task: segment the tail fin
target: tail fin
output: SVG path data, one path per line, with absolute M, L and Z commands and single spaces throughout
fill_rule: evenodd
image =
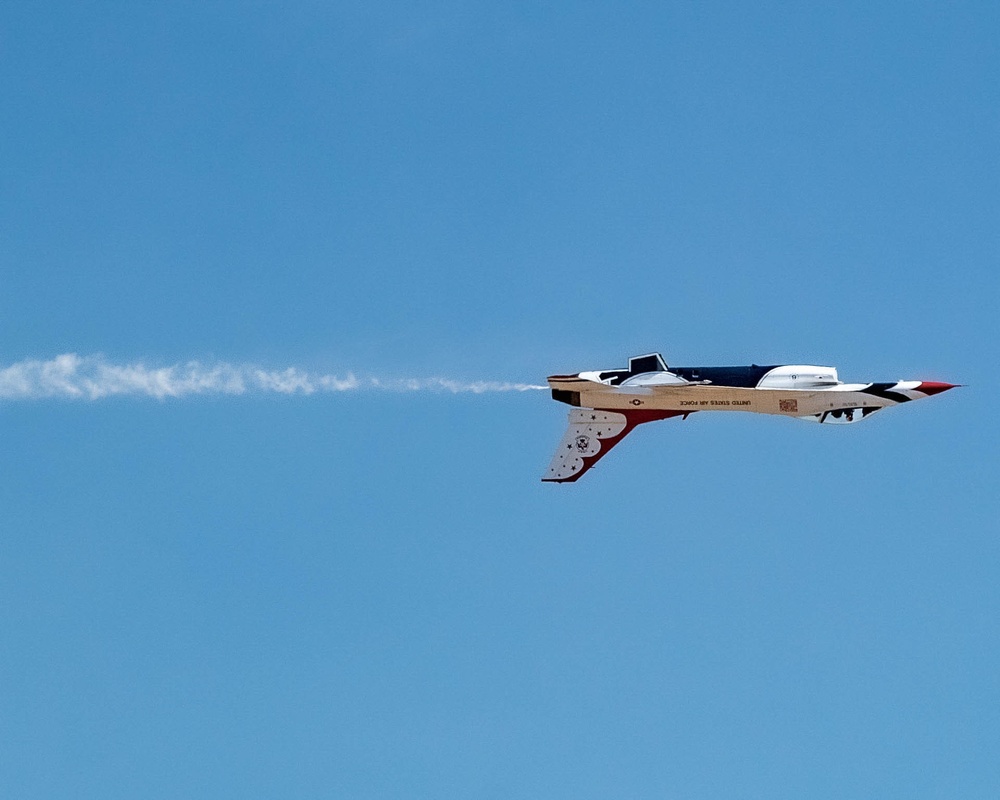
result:
M 568 427 L 542 480 L 549 482 L 572 482 L 577 480 L 636 426 L 643 423 L 678 416 L 687 416 L 687 412 L 673 411 L 623 410 L 613 411 L 584 408 L 574 408 L 569 412 Z

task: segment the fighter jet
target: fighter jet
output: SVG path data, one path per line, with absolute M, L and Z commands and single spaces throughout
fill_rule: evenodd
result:
M 571 405 L 568 428 L 542 480 L 552 482 L 575 482 L 638 424 L 705 411 L 740 411 L 789 417 L 822 423 L 846 424 L 861 421 L 880 409 L 942 393 L 956 386 L 945 382 L 909 381 L 869 383 L 843 383 L 833 367 L 801 365 L 694 367 L 668 367 L 659 353 L 631 357 L 628 368 L 547 377 L 553 399 Z

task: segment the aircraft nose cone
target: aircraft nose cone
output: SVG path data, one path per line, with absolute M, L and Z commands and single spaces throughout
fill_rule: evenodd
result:
M 950 389 L 959 387 L 959 385 L 941 382 L 925 382 L 920 383 L 916 390 L 928 395 L 932 395 L 944 392 Z

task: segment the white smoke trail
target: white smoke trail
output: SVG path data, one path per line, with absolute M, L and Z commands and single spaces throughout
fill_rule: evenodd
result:
M 224 362 L 208 365 L 195 361 L 163 367 L 150 367 L 141 362 L 122 364 L 111 363 L 101 356 L 80 356 L 71 352 L 48 360 L 28 359 L 0 368 L 0 401 L 58 398 L 92 400 L 115 396 L 142 396 L 160 399 L 202 395 L 242 395 L 268 393 L 291 395 L 372 390 L 399 392 L 432 391 L 481 394 L 486 393 L 540 390 L 548 387 L 529 384 L 492 381 L 464 382 L 446 378 L 406 379 L 359 378 L 349 372 L 345 377 L 314 373 L 293 367 L 282 370 L 269 370 L 253 365 L 235 365 Z

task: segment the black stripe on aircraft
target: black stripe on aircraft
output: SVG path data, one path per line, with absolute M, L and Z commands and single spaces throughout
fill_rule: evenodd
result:
M 777 367 L 775 365 L 767 366 L 754 365 L 745 366 L 697 367 L 671 367 L 670 371 L 686 380 L 694 382 L 707 382 L 715 386 L 743 388 L 755 388 L 766 374 Z
M 911 398 L 900 392 L 891 390 L 896 384 L 894 383 L 873 383 L 868 387 L 860 391 L 880 398 L 889 400 L 900 403 L 909 401 L 913 398 Z

